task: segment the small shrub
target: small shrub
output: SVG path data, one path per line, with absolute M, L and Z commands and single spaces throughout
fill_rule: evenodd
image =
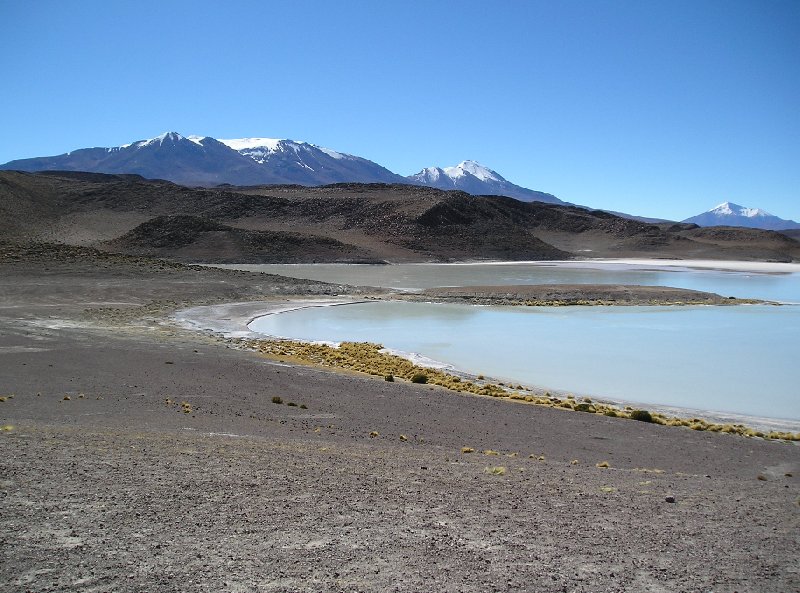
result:
M 275 404 L 281 404 L 283 403 L 283 399 L 279 396 L 273 396 L 271 401 Z
M 610 466 L 609 462 L 607 461 L 603 461 L 596 464 L 597 469 L 598 468 L 609 468 Z
M 653 419 L 649 411 L 645 410 L 630 410 L 630 417 L 631 419 L 643 422 L 652 423 Z
M 467 454 L 472 453 L 475 451 L 474 448 L 464 446 L 461 450 L 462 454 Z
M 298 404 L 294 402 L 290 402 L 286 404 L 288 405 L 286 406 L 293 407 L 298 407 Z
M 489 467 L 485 468 L 485 472 L 494 475 L 505 475 L 506 471 L 506 467 L 502 466 L 496 466 L 494 467 Z
M 394 376 L 391 374 L 387 374 L 384 376 L 384 380 L 388 382 L 394 382 Z
M 301 409 L 308 409 L 307 405 L 303 404 L 302 404 L 298 407 Z
M 375 438 L 379 436 L 379 432 L 375 431 L 373 431 L 369 433 L 369 437 L 371 438 Z
M 426 374 L 422 373 L 416 373 L 412 376 L 411 381 L 412 383 L 421 384 L 426 384 L 428 380 L 428 378 Z

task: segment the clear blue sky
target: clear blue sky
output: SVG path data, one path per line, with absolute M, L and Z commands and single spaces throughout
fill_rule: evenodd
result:
M 432 165 L 447 166 L 472 158 L 494 169 L 514 183 L 586 205 L 674 219 L 687 217 L 729 200 L 800 221 L 800 0 L 542 1 L 253 1 L 54 1 L 0 0 L 0 160 L 59 154 L 75 148 L 119 145 L 169 130 L 220 138 L 259 136 L 302 140 L 368 158 L 406 176 Z

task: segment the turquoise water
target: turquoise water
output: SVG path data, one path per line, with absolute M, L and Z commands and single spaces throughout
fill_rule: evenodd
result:
M 607 399 L 779 419 L 800 420 L 800 306 L 662 307 L 487 307 L 419 303 L 379 302 L 333 307 L 312 308 L 260 318 L 251 324 L 251 329 L 268 334 L 307 340 L 380 342 L 390 349 L 419 354 L 466 371 L 551 390 Z M 800 303 L 800 273 L 774 274 L 709 270 L 661 269 L 656 266 L 600 265 L 594 268 L 547 264 L 509 264 L 414 264 L 383 266 L 355 265 L 253 266 L 268 272 L 344 283 L 417 289 L 434 286 L 453 286 L 556 283 L 613 283 L 674 286 L 714 292 L 722 295 Z
M 308 340 L 376 342 L 395 350 L 417 353 L 462 369 L 509 381 L 608 399 L 757 416 L 800 420 L 800 394 L 797 387 L 798 341 L 800 334 L 800 307 L 743 306 L 739 307 L 620 307 L 516 308 L 397 302 L 375 302 L 342 306 L 310 308 L 258 318 L 249 327 L 265 334 Z

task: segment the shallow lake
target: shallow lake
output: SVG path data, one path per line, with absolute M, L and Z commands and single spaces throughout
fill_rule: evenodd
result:
M 619 401 L 714 412 L 717 416 L 732 415 L 800 420 L 799 371 L 800 306 L 662 307 L 485 307 L 420 303 L 380 302 L 342 306 L 311 308 L 258 318 L 250 329 L 268 334 L 307 340 L 379 342 L 394 350 L 419 354 L 463 370 L 555 391 Z M 338 282 L 419 288 L 426 286 L 543 283 L 600 283 L 657 284 L 707 290 L 730 296 L 763 298 L 800 303 L 800 274 L 771 274 L 712 270 L 619 268 L 603 269 L 524 264 L 478 265 L 414 265 L 400 266 L 269 266 L 271 272 L 297 276 L 297 270 L 317 272 L 311 278 L 334 280 Z
M 239 264 L 218 266 L 238 269 L 278 274 L 292 277 L 363 286 L 374 286 L 408 290 L 417 290 L 434 287 L 459 286 L 545 284 L 629 284 L 669 286 L 713 292 L 726 296 L 800 302 L 800 264 L 765 264 L 761 267 L 771 273 L 754 271 L 760 266 L 752 263 L 752 270 L 735 271 L 714 269 L 694 269 L 665 262 L 651 261 L 640 263 L 619 260 L 613 261 L 538 262 L 518 263 L 356 265 L 350 264 L 275 264 L 257 265 Z

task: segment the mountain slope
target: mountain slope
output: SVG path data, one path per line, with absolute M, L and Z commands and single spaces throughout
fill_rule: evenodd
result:
M 423 186 L 374 184 L 340 184 L 312 187 L 282 185 L 193 189 L 160 180 L 147 180 L 136 176 L 70 172 L 32 173 L 0 172 L 0 240 L 36 240 L 97 247 L 128 253 L 145 253 L 189 261 L 301 262 L 371 260 L 399 262 L 489 260 L 505 261 L 567 259 L 577 255 L 596 257 L 650 257 L 800 261 L 800 243 L 780 233 L 753 229 L 703 229 L 693 225 L 652 225 L 578 207 L 521 201 L 501 196 L 473 196 L 461 191 L 444 191 Z
M 307 143 L 288 140 L 244 139 L 219 141 L 210 137 L 191 136 L 185 137 L 175 132 L 168 132 L 148 140 L 143 140 L 117 147 L 79 149 L 62 155 L 16 160 L 0 166 L 3 170 L 40 171 L 78 171 L 137 174 L 150 179 L 163 179 L 190 186 L 285 184 L 318 185 L 344 181 L 396 183 L 405 182 L 404 178 L 368 160 L 315 146 Z
M 342 182 L 379 183 L 402 183 L 404 179 L 378 164 L 363 158 L 320 147 L 309 143 L 290 140 L 261 138 L 245 138 L 241 139 L 223 139 L 218 141 L 252 160 L 275 176 L 276 181 L 264 181 L 260 183 L 295 183 L 303 185 L 321 185 Z M 237 185 L 248 185 L 241 182 Z
M 563 204 L 565 203 L 551 194 L 532 190 L 518 186 L 506 180 L 498 173 L 474 161 L 467 160 L 453 167 L 428 167 L 416 174 L 407 177 L 408 181 L 414 184 L 427 186 L 445 190 L 457 189 L 475 195 L 500 195 L 515 198 L 522 201 L 538 201 L 548 203 Z
M 765 230 L 777 230 L 800 229 L 800 223 L 780 218 L 760 209 L 741 206 L 730 202 L 725 202 L 706 212 L 686 219 L 682 222 L 696 224 L 701 227 L 720 226 L 755 228 Z
M 220 224 L 208 219 L 189 215 L 174 215 L 153 218 L 115 239 L 98 244 L 99 249 L 135 255 L 165 257 L 180 261 L 201 261 L 211 263 L 357 263 L 376 263 L 365 251 L 354 246 L 326 237 L 311 236 L 293 232 L 271 231 L 251 231 Z

